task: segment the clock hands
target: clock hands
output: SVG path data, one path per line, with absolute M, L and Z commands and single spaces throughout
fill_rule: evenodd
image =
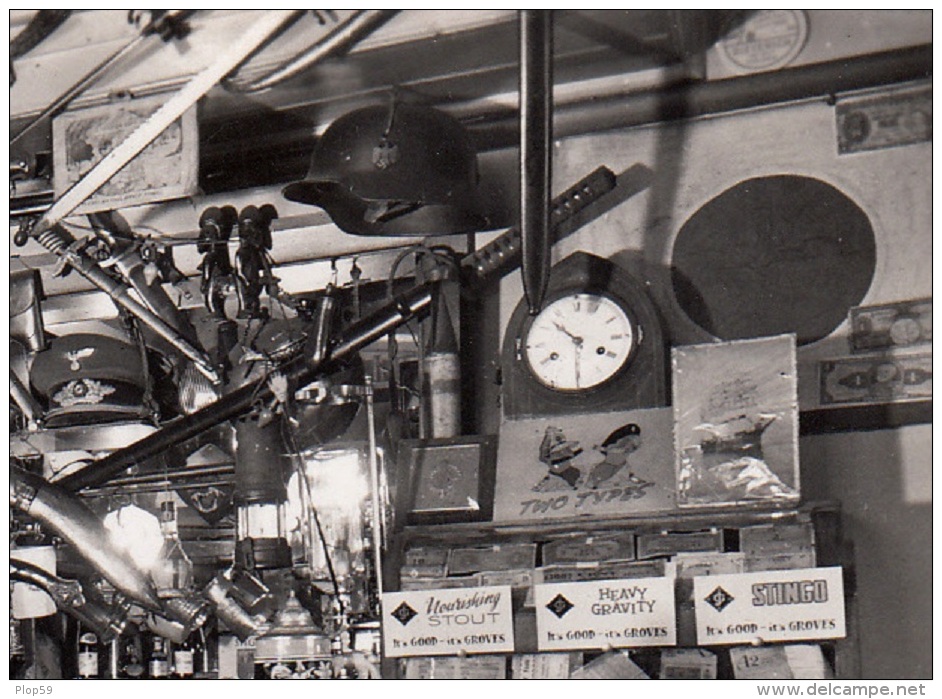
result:
M 551 322 L 557 330 L 563 333 L 571 339 L 575 347 L 575 351 L 573 356 L 574 360 L 574 370 L 575 388 L 581 388 L 581 374 L 580 370 L 581 358 L 581 353 L 584 343 L 584 339 L 580 336 L 575 335 L 569 331 L 566 327 L 556 321 Z
M 561 331 L 571 339 L 577 347 L 581 347 L 583 343 L 583 338 L 579 336 L 574 335 L 569 331 L 561 324 L 553 320 L 553 324 L 557 330 Z
M 577 389 L 581 388 L 581 376 L 580 371 L 582 342 L 582 338 L 573 338 L 575 343 L 574 362 L 575 360 L 575 388 Z

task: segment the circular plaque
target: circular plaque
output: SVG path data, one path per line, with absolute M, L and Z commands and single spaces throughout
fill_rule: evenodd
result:
M 801 10 L 760 10 L 751 15 L 739 25 L 731 29 L 719 43 L 719 52 L 736 72 L 743 73 L 778 69 L 786 66 L 794 60 L 804 47 L 808 33 L 808 24 L 806 14 Z

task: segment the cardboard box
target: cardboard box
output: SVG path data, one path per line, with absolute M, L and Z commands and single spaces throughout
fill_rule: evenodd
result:
M 450 575 L 459 575 L 484 571 L 491 571 L 530 568 L 535 567 L 536 559 L 537 545 L 528 543 L 512 543 L 508 544 L 496 544 L 488 546 L 465 547 L 452 549 L 449 554 L 448 569 Z
M 404 675 L 405 679 L 452 679 L 467 680 L 506 679 L 507 662 L 504 656 L 480 655 L 461 657 L 423 657 L 407 658 L 404 662 L 405 670 Z
M 428 578 L 417 577 L 411 578 L 402 578 L 400 582 L 400 587 L 401 591 L 462 588 L 469 587 L 476 587 L 480 586 L 479 579 L 475 576 L 464 576 L 460 577 Z
M 665 564 L 663 560 L 652 560 L 641 562 L 605 562 L 597 564 L 561 564 L 542 567 L 535 570 L 534 575 L 534 584 L 573 582 L 595 580 L 607 580 L 628 579 L 654 577 L 662 577 L 665 573 Z
M 635 560 L 635 538 L 632 533 L 617 534 L 587 535 L 572 536 L 544 543 L 541 550 L 543 564 L 548 565 L 560 563 L 596 562 L 620 560 L 625 561 Z
M 718 552 L 723 550 L 724 546 L 723 532 L 719 529 L 711 529 L 706 531 L 686 532 L 662 532 L 655 534 L 645 534 L 637 536 L 637 559 L 644 559 L 662 556 L 669 556 L 682 552 Z
M 717 679 L 717 656 L 709 651 L 697 648 L 677 648 L 662 650 L 659 679 L 686 679 L 690 680 L 711 679 Z
M 794 524 L 781 523 L 743 527 L 739 529 L 740 541 L 740 551 L 751 556 L 814 550 L 814 527 L 810 522 Z
M 581 653 L 528 653 L 513 655 L 512 660 L 512 679 L 538 679 L 542 680 L 557 679 L 568 679 L 571 671 L 576 665 L 571 657 L 575 654 L 581 666 Z
M 573 671 L 570 675 L 570 679 L 598 679 L 609 680 L 632 679 L 651 679 L 632 659 L 626 651 L 611 651 L 602 655 L 583 666 Z

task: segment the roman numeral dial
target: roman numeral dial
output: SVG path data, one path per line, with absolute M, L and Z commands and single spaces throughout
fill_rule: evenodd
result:
M 606 382 L 614 376 L 627 364 L 637 344 L 637 330 L 626 313 L 615 300 L 603 295 L 588 293 L 572 293 L 551 301 L 531 322 L 526 332 L 523 344 L 523 353 L 530 371 L 539 382 L 552 390 L 575 392 L 589 390 Z

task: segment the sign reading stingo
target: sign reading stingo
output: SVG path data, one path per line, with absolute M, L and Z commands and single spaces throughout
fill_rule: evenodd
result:
M 827 567 L 694 577 L 694 598 L 698 645 L 750 643 L 759 640 L 763 642 L 843 638 L 846 634 L 842 568 Z

